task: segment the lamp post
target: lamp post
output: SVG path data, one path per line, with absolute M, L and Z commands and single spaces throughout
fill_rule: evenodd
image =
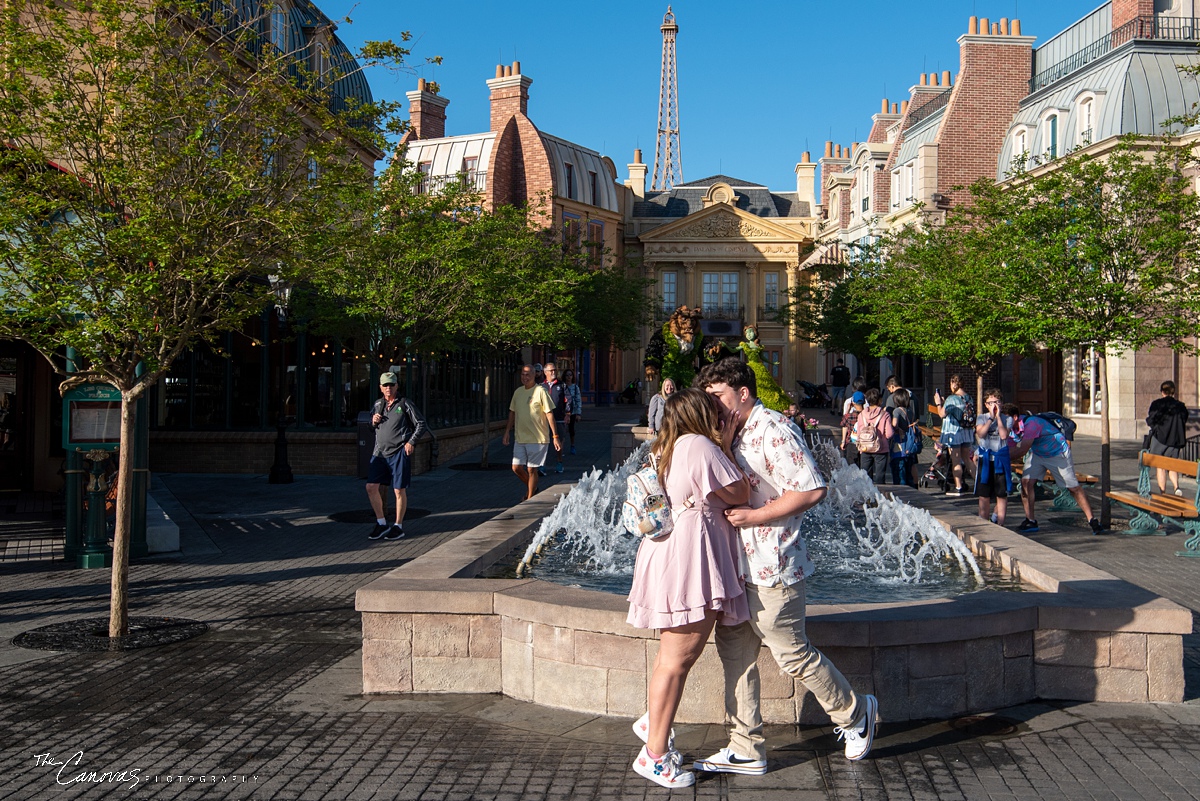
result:
M 285 388 L 281 388 L 279 410 L 276 423 L 277 435 L 274 444 L 274 459 L 268 477 L 268 484 L 282 484 L 293 483 L 294 477 L 288 458 L 288 448 L 286 435 L 287 423 L 285 401 L 283 400 Z M 280 323 L 281 328 L 287 317 L 287 310 L 291 287 L 278 276 L 272 275 L 269 279 L 276 298 L 275 307 Z M 298 385 L 297 391 L 304 391 Z
M 106 498 L 108 487 L 104 474 L 104 465 L 110 454 L 108 450 L 97 449 L 86 452 L 83 457 L 91 462 L 90 479 L 86 489 L 88 496 L 88 507 L 86 519 L 86 533 L 82 551 L 78 554 L 78 567 L 83 568 L 102 568 L 112 564 L 112 554 L 107 542 L 106 519 Z

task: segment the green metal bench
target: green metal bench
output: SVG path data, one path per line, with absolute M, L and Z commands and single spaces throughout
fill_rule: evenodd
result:
M 1176 552 L 1177 556 L 1200 557 L 1200 512 L 1197 507 L 1200 502 L 1200 484 L 1192 498 L 1154 493 L 1152 471 L 1161 468 L 1195 479 L 1200 471 L 1200 462 L 1196 462 L 1154 455 L 1144 450 L 1139 455 L 1140 471 L 1137 493 L 1126 491 L 1115 491 L 1107 493 L 1107 497 L 1131 511 L 1129 530 L 1130 535 L 1165 535 L 1159 524 L 1169 522 L 1180 527 L 1188 536 L 1184 544 L 1185 550 Z

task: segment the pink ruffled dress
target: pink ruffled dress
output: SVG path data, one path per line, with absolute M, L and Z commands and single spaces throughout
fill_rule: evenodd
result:
M 673 532 L 662 540 L 643 539 L 636 558 L 627 622 L 634 627 L 653 629 L 673 628 L 703 620 L 707 609 L 719 610 L 718 624 L 734 626 L 750 618 L 739 561 L 740 543 L 738 533 L 724 517 L 725 505 L 710 493 L 739 481 L 742 474 L 714 442 L 703 436 L 686 435 L 677 439 L 665 489 L 676 515 Z M 684 508 L 689 496 L 696 500 L 692 509 Z

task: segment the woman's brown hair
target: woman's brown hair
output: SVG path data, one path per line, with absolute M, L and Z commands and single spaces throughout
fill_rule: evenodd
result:
M 652 451 L 658 458 L 658 476 L 660 484 L 665 488 L 666 479 L 670 468 L 674 448 L 678 439 L 688 433 L 707 437 L 720 447 L 721 435 L 718 429 L 719 417 L 716 401 L 704 391 L 692 387 L 676 391 L 667 397 L 664 409 L 662 428 L 652 446 Z

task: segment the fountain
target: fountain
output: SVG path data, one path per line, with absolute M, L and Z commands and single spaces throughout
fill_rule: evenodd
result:
M 1191 611 L 958 508 L 939 497 L 900 486 L 891 498 L 866 499 L 855 534 L 857 572 L 877 569 L 874 553 L 903 555 L 888 564 L 896 576 L 888 588 L 921 586 L 908 580 L 938 564 L 975 582 L 967 551 L 985 568 L 997 568 L 1022 581 L 1024 592 L 967 591 L 943 597 L 864 603 L 837 601 L 809 605 L 807 632 L 860 690 L 876 693 L 886 719 L 946 718 L 1042 699 L 1125 701 L 1181 701 L 1184 687 L 1182 636 L 1192 631 Z M 363 690 L 368 693 L 451 692 L 498 693 L 548 706 L 634 719 L 645 710 L 647 677 L 658 649 L 655 633 L 626 626 L 627 603 L 620 594 L 559 585 L 533 577 L 480 578 L 497 564 L 520 560 L 539 529 L 559 525 L 549 521 L 566 490 L 578 497 L 569 505 L 597 505 L 623 493 L 624 481 L 616 474 L 592 474 L 573 488 L 559 484 L 362 587 L 355 606 L 363 615 Z M 778 671 L 765 651 L 761 658 L 764 719 L 770 723 L 828 722 L 804 687 Z M 677 719 L 681 722 L 722 722 L 722 668 L 713 648 L 707 648 L 694 668 Z M 854 474 L 832 471 L 829 509 L 812 514 L 814 523 L 864 489 Z M 616 539 L 601 536 L 587 556 L 620 563 Z M 633 425 L 614 427 L 614 451 L 632 439 Z M 903 532 L 906 526 L 919 529 L 924 539 Z M 954 536 L 926 536 L 937 528 Z
M 832 603 L 912 600 L 961 594 L 982 588 L 983 574 L 970 550 L 924 510 L 914 508 L 879 491 L 864 471 L 846 463 L 832 443 L 824 443 L 813 452 L 830 488 L 827 499 L 804 515 L 803 530 L 810 553 L 819 570 L 807 583 L 809 603 Z M 621 527 L 619 517 L 626 479 L 645 461 L 647 445 L 643 445 L 615 470 L 588 472 L 542 522 L 519 563 L 515 575 L 528 575 L 561 584 L 597 589 L 625 596 L 629 589 L 639 540 Z M 1012 582 L 1001 585 L 1011 590 Z

